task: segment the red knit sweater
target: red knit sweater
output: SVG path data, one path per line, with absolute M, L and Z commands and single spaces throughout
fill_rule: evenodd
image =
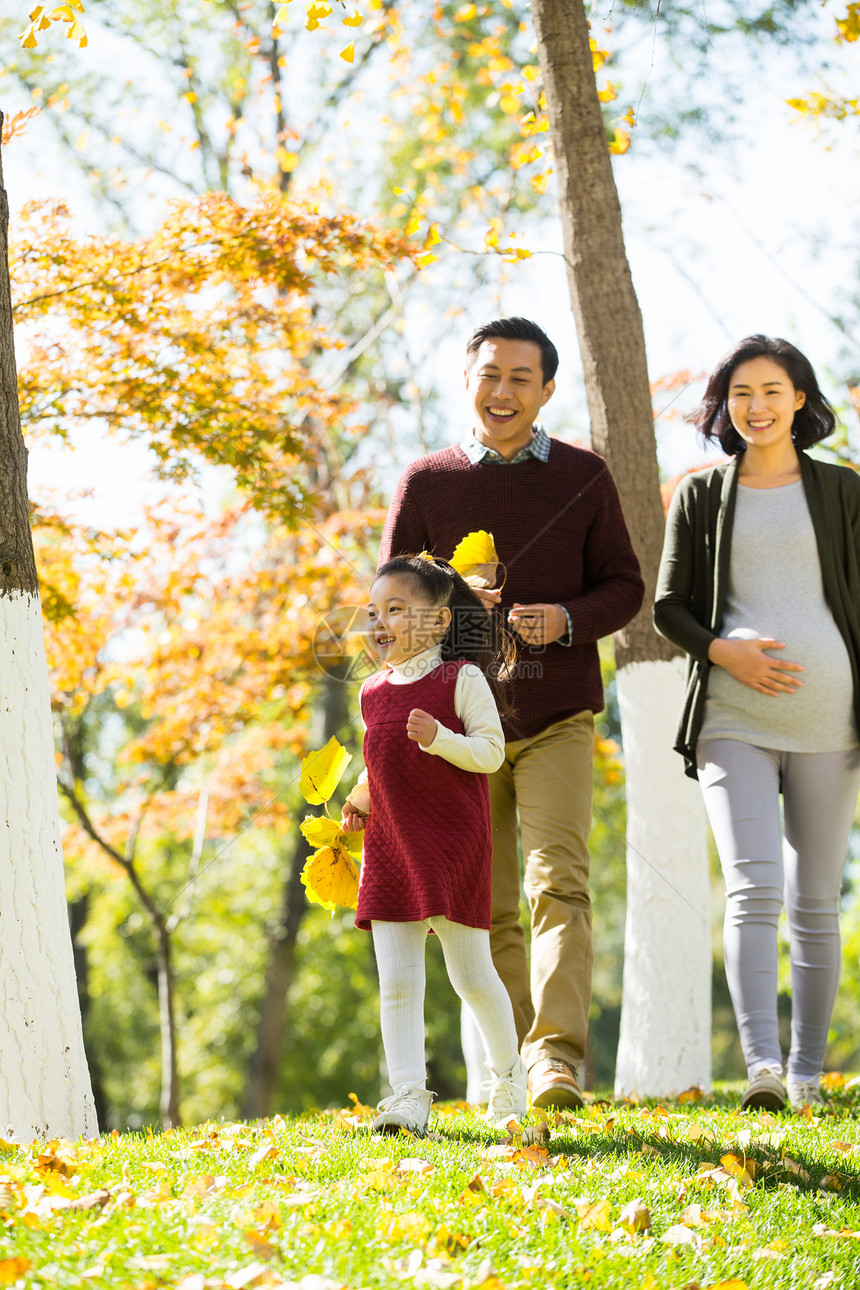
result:
M 380 564 L 395 555 L 425 550 L 447 560 L 467 532 L 483 528 L 494 535 L 497 552 L 508 573 L 500 601 L 503 612 L 516 603 L 561 603 L 571 616 L 572 645 L 554 644 L 533 648 L 521 643 L 512 692 L 517 714 L 504 726 L 507 741 L 533 737 L 551 724 L 583 710 L 601 711 L 604 702 L 596 640 L 622 628 L 639 611 L 644 591 L 637 558 L 632 548 L 614 482 L 605 461 L 593 452 L 553 439 L 547 463 L 531 458 L 513 465 L 473 465 L 459 446 L 443 449 L 412 464 L 402 475 L 388 513 L 380 551 Z

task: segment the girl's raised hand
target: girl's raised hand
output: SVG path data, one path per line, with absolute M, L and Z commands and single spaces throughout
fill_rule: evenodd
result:
M 721 666 L 740 682 L 757 691 L 774 697 L 782 693 L 792 693 L 802 685 L 802 681 L 792 673 L 804 671 L 802 666 L 782 659 L 775 659 L 763 650 L 784 649 L 786 643 L 767 638 L 747 639 L 731 639 L 715 638 L 709 647 L 708 656 L 711 662 Z
M 436 719 L 424 710 L 414 709 L 410 712 L 407 722 L 407 733 L 409 738 L 418 742 L 423 747 L 429 746 L 435 738 L 437 727 Z

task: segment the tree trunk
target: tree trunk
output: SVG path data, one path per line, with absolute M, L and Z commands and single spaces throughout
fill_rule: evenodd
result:
M 628 822 L 628 896 L 622 1015 L 616 1085 L 620 1091 L 662 1096 L 692 1084 L 710 1084 L 710 940 L 709 887 L 703 810 L 684 777 L 681 760 L 671 750 L 675 722 L 682 700 L 682 674 L 677 650 L 653 631 L 651 612 L 664 528 L 643 328 L 625 251 L 620 208 L 594 74 L 587 19 L 581 0 L 531 0 L 549 114 L 571 302 L 578 332 L 595 449 L 606 458 L 615 477 L 645 581 L 646 593 L 642 611 L 614 640 L 626 767 Z
M 163 920 L 159 920 L 155 928 L 157 940 L 157 963 L 161 1050 L 161 1079 L 160 1112 L 163 1128 L 175 1128 L 181 1123 L 179 1107 L 179 1085 L 177 1043 L 177 1031 L 175 1015 L 175 981 L 172 957 L 172 946 L 170 933 L 164 925 Z
M 85 893 L 76 900 L 69 903 L 69 919 L 72 942 L 74 965 L 77 981 L 85 1049 L 88 1055 L 88 1063 L 95 1108 L 98 1122 L 103 1126 L 108 1122 L 108 1107 L 99 1064 L 95 1059 L 92 1045 L 87 1041 L 92 1014 L 89 986 L 89 970 L 88 951 L 82 937 L 89 915 L 90 893 Z
M 8 209 L 0 158 L 0 679 L 2 698 L 0 705 L 0 925 L 3 943 L 0 958 L 0 1134 L 27 1142 L 37 1136 L 94 1136 L 98 1129 L 85 1054 L 64 887 L 49 686 L 26 487 L 26 453 L 20 428 L 7 251 Z
M 301 875 L 308 853 L 308 844 L 297 828 L 295 843 L 288 866 L 283 891 L 281 920 L 270 938 L 270 951 L 257 1034 L 257 1044 L 249 1063 L 248 1078 L 243 1114 L 248 1119 L 262 1118 L 271 1114 L 278 1078 L 289 1013 L 289 992 L 295 976 L 298 933 L 308 905 Z M 334 736 L 341 737 L 348 718 L 349 691 L 346 680 L 336 675 L 326 675 L 322 700 L 323 728 L 320 746 Z M 329 665 L 330 672 L 336 672 L 335 665 Z M 308 814 L 318 813 L 312 807 Z

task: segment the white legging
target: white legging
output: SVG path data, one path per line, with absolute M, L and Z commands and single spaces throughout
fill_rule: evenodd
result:
M 429 927 L 439 938 L 451 984 L 462 1001 L 473 1010 L 489 1065 L 498 1076 L 510 1071 L 516 1059 L 518 1050 L 512 1007 L 507 993 L 493 965 L 488 931 L 458 924 L 439 915 L 422 922 L 372 922 L 372 934 L 379 972 L 382 1038 L 391 1086 L 426 1085 L 424 1020 L 425 968 L 425 944 Z
M 811 1079 L 821 1071 L 840 972 L 839 901 L 846 848 L 860 785 L 860 754 L 858 750 L 805 753 L 775 751 L 730 739 L 700 740 L 697 749 L 698 773 L 726 884 L 724 943 L 726 972 L 746 1063 L 750 1074 L 764 1064 L 782 1064 L 777 1025 L 777 921 L 784 900 L 789 929 L 792 1002 L 791 1044 L 787 1069 L 789 1079 Z M 783 797 L 785 843 L 783 847 L 779 805 L 780 792 Z

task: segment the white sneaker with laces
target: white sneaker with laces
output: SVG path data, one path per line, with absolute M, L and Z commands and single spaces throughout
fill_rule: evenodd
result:
M 488 1066 L 489 1077 L 484 1086 L 489 1089 L 489 1101 L 485 1117 L 488 1121 L 501 1125 L 506 1124 L 512 1117 L 521 1123 L 528 1112 L 527 1071 L 522 1058 L 518 1055 L 514 1064 L 510 1070 L 500 1075 Z
M 820 1077 L 816 1076 L 806 1079 L 800 1078 L 794 1079 L 790 1077 L 787 1080 L 787 1087 L 789 1104 L 794 1109 L 799 1110 L 808 1105 L 812 1107 L 823 1107 L 825 1102 L 820 1089 Z
M 419 1137 L 423 1137 L 426 1131 L 431 1105 L 436 1094 L 417 1084 L 400 1085 L 392 1095 L 380 1101 L 377 1108 L 381 1113 L 373 1122 L 373 1132 L 396 1133 L 401 1129 L 405 1129 Z
M 748 1085 L 743 1094 L 741 1102 L 742 1109 L 757 1109 L 780 1110 L 785 1108 L 787 1097 L 786 1088 L 782 1081 L 782 1066 L 775 1064 L 768 1064 L 759 1067 L 751 1076 Z

